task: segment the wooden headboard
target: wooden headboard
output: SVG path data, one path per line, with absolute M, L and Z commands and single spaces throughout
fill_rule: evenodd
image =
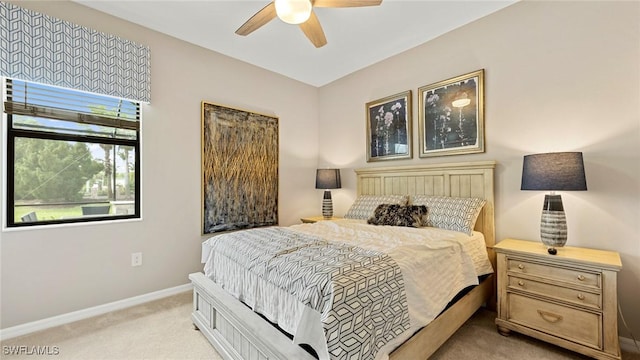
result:
M 357 179 L 357 195 L 371 195 L 391 194 L 412 195 L 423 194 L 428 195 L 462 197 L 476 197 L 483 198 L 487 201 L 476 222 L 475 230 L 484 234 L 490 259 L 495 269 L 495 256 L 492 249 L 495 244 L 494 197 L 494 170 L 496 165 L 496 161 L 480 161 L 472 162 L 416 165 L 412 166 L 356 169 Z

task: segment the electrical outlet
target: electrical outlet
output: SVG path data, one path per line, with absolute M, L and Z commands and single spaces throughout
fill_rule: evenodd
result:
M 142 264 L 142 254 L 141 252 L 131 253 L 131 265 L 132 267 L 141 266 Z

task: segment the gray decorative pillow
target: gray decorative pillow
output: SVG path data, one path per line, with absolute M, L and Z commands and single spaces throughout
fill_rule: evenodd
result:
M 408 227 L 419 227 L 426 226 L 427 207 L 423 205 L 410 205 L 386 204 L 381 204 L 376 209 L 373 216 L 366 221 L 370 224 L 375 225 L 403 226 Z
M 414 195 L 412 198 L 412 205 L 424 205 L 428 208 L 427 221 L 426 226 L 462 232 L 467 234 L 472 235 L 477 218 L 479 214 L 486 202 L 486 200 L 479 198 L 448 197 L 442 196 Z
M 344 218 L 353 219 L 366 220 L 373 216 L 375 209 L 381 204 L 393 204 L 406 205 L 408 201 L 408 197 L 405 195 L 360 195 L 355 201 L 344 216 Z

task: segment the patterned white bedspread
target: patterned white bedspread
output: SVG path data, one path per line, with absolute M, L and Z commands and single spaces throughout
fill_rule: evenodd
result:
M 468 286 L 477 284 L 477 277 L 492 272 L 482 235 L 477 233 L 470 237 L 461 233 L 431 228 L 411 228 L 369 225 L 359 220 L 337 220 L 291 226 L 287 228 L 265 228 L 214 236 L 202 244 L 206 275 L 236 297 L 294 336 L 294 342 L 310 344 L 317 352 L 320 359 L 333 359 L 348 358 L 354 354 L 360 354 L 360 358 L 386 359 L 389 353 L 417 330 L 432 321 L 458 292 Z M 354 325 L 354 316 L 344 316 L 344 307 L 332 312 L 322 307 L 333 301 L 322 301 L 318 298 L 333 293 L 325 287 L 323 295 L 309 291 L 292 292 L 291 288 L 301 285 L 299 280 L 282 280 L 283 269 L 290 270 L 289 265 L 280 261 L 284 258 L 292 256 L 294 249 L 306 249 L 294 256 L 299 264 L 309 246 L 326 248 L 319 268 L 329 269 L 331 255 L 355 249 L 361 254 L 368 254 L 347 266 L 357 268 L 369 256 L 390 269 L 397 265 L 402 274 L 399 282 L 404 284 L 405 314 L 400 319 L 408 315 L 409 325 L 399 322 L 393 330 L 376 330 L 372 333 L 386 334 L 373 340 L 369 336 L 372 331 L 360 331 L 361 322 Z M 253 236 L 262 232 L 274 239 L 285 233 L 292 233 L 297 240 L 285 240 L 286 245 L 266 246 L 269 241 L 259 241 Z M 254 238 L 242 246 L 244 250 L 234 255 L 224 243 L 233 242 L 241 243 L 243 238 Z M 331 271 L 317 272 L 322 280 Z M 269 266 L 276 270 L 266 271 Z M 345 267 L 344 262 L 336 268 Z

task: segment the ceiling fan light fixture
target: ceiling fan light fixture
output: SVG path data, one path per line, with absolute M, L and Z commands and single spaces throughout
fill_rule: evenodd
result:
M 309 19 L 312 9 L 312 5 L 310 0 L 275 0 L 275 5 L 277 16 L 283 21 L 290 24 L 299 24 L 303 23 Z

